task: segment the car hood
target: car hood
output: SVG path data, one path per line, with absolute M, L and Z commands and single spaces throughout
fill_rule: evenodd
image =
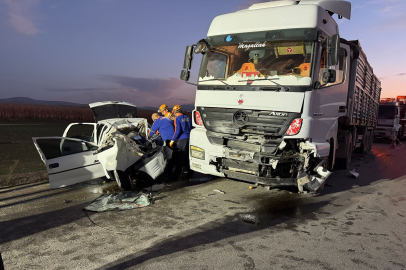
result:
M 115 101 L 104 101 L 102 102 L 98 102 L 89 104 L 94 116 L 95 121 L 97 122 L 105 120 L 121 119 L 126 118 L 137 118 L 137 107 L 133 104 L 125 102 Z

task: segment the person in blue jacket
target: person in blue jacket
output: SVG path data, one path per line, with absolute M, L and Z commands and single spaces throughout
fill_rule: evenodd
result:
M 158 113 L 154 113 L 153 115 L 152 113 L 152 119 L 154 122 L 152 126 L 150 131 L 149 136 L 150 137 L 156 133 L 158 131 L 164 141 L 168 141 L 172 140 L 175 130 L 173 122 L 169 119 L 163 116 L 159 116 L 159 114 Z
M 182 174 L 182 169 L 190 175 L 191 171 L 189 165 L 189 144 L 190 132 L 192 128 L 192 124 L 191 120 L 188 116 L 184 115 L 182 109 L 178 104 L 173 107 L 173 112 L 175 116 L 175 131 L 173 135 L 172 139 L 169 146 L 173 147 L 176 141 L 176 147 L 175 151 L 176 155 L 176 161 L 175 168 L 174 177 L 178 177 Z
M 162 138 L 162 140 L 166 142 L 166 145 L 170 145 L 169 144 L 173 136 L 175 130 L 173 121 L 167 118 L 156 113 L 155 113 L 151 115 L 154 122 L 151 128 L 149 135 L 149 137 L 153 136 L 158 131 Z M 176 160 L 175 161 L 175 156 L 171 155 L 171 156 L 166 158 L 168 158 L 167 163 L 167 165 L 163 174 L 164 177 L 169 179 L 172 178 Z

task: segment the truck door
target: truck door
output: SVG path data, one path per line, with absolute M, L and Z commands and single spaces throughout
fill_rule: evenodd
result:
M 49 176 L 50 188 L 52 189 L 66 186 L 93 179 L 105 176 L 103 168 L 99 161 L 97 160 L 97 156 L 92 154 L 96 151 L 97 146 L 86 141 L 77 139 L 60 137 L 34 137 L 33 141 L 39 153 L 41 158 L 45 164 Z
M 75 138 L 94 143 L 97 143 L 97 138 L 96 133 L 97 135 L 96 123 L 73 123 L 68 125 L 63 134 L 62 137 Z
M 326 139 L 321 137 L 327 134 L 333 124 L 338 117 L 346 115 L 346 108 L 349 84 L 348 82 L 349 76 L 350 54 L 350 49 L 348 45 L 341 44 L 341 47 L 339 51 L 339 65 L 327 67 L 326 65 L 327 61 L 327 53 L 325 45 L 320 48 L 319 59 L 318 57 L 319 64 L 314 73 L 314 81 L 319 81 L 321 85 L 320 89 L 315 89 L 312 94 L 312 101 L 311 114 L 315 120 L 314 126 L 312 126 L 314 137 L 320 137 L 319 139 Z M 323 71 L 330 68 L 336 70 L 336 80 L 332 83 L 322 83 L 322 77 Z

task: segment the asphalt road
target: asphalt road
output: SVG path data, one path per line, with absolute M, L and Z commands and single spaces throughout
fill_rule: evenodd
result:
M 406 269 L 406 147 L 399 146 L 394 150 L 389 149 L 389 144 L 375 144 L 371 153 L 363 156 L 354 154 L 352 165 L 360 175 L 356 180 L 348 171 L 336 171 L 328 180 L 323 192 L 319 195 L 300 195 L 292 191 L 261 188 L 249 189 L 249 184 L 225 179 L 214 179 L 210 182 L 182 181 L 174 183 L 157 193 L 155 204 L 142 208 L 119 212 L 87 213 L 81 209 L 101 194 L 91 193 L 100 184 L 93 182 L 50 191 L 47 183 L 34 184 L 0 189 L 0 250 L 6 269 L 238 269 Z M 251 224 L 239 219 L 239 214 L 252 214 L 261 224 Z M 222 190 L 225 195 L 212 190 Z

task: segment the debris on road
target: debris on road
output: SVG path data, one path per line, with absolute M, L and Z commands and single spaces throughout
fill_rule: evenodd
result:
M 135 194 L 131 192 L 119 192 L 121 193 L 108 195 L 106 194 L 102 195 L 96 199 L 83 209 L 90 211 L 99 212 L 112 211 L 117 210 L 122 211 L 120 210 L 125 210 L 144 207 L 150 205 L 150 197 L 146 194 L 142 192 Z
M 65 198 L 64 202 L 67 203 L 71 203 L 73 201 L 71 200 L 66 200 Z
M 212 190 L 215 192 L 217 192 L 223 194 L 227 194 L 225 192 L 217 189 Z
M 152 192 L 156 191 L 161 190 L 166 186 L 168 186 L 164 183 L 160 183 L 162 184 L 156 184 L 151 186 L 151 187 L 146 188 L 144 189 L 149 191 L 147 192 Z
M 359 173 L 355 172 L 355 169 L 353 169 L 353 170 L 349 172 L 356 178 L 360 177 L 359 176 Z
M 208 182 L 213 180 L 214 178 L 213 176 L 209 175 L 201 174 L 197 173 L 193 173 L 195 174 L 188 180 L 191 182 Z
M 251 224 L 259 225 L 260 223 L 259 217 L 257 215 L 251 214 L 247 214 L 248 213 L 244 214 L 239 214 L 239 219 L 244 222 L 253 223 Z

